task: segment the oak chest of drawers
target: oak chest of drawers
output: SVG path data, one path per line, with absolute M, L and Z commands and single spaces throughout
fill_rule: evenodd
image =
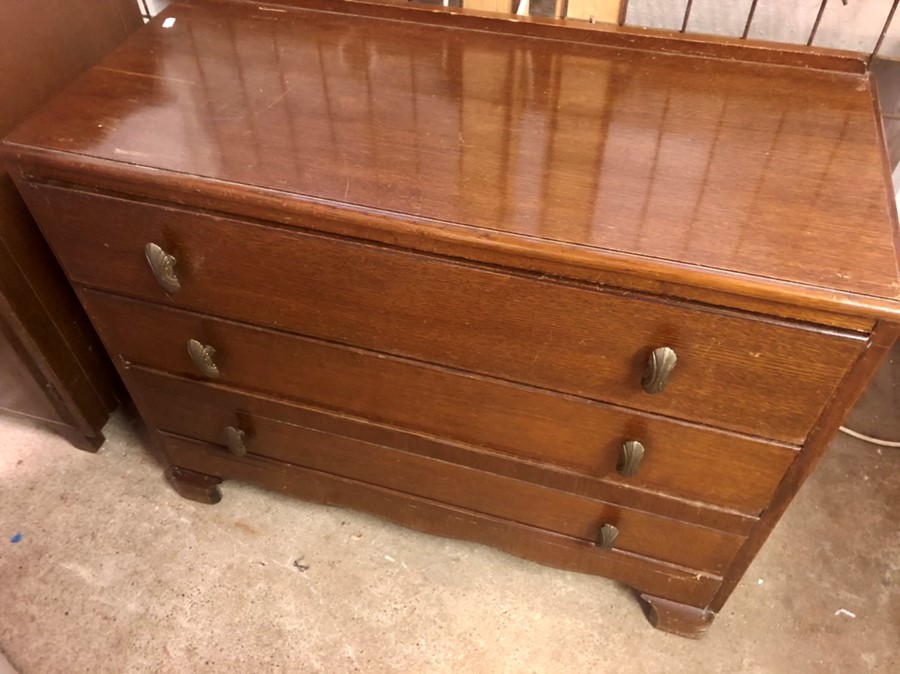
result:
M 900 313 L 896 217 L 885 167 L 881 128 L 864 60 L 850 54 L 716 42 L 537 21 L 510 22 L 438 10 L 305 0 L 272 4 L 178 1 L 6 140 L 5 157 L 33 214 L 71 281 L 169 464 L 169 479 L 184 496 L 215 503 L 222 479 L 248 480 L 312 500 L 370 511 L 424 531 L 480 541 L 546 564 L 607 576 L 637 588 L 655 626 L 693 636 L 711 623 L 896 336 Z

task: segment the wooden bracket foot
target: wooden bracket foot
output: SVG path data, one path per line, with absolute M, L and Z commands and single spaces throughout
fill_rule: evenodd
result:
M 58 427 L 54 427 L 54 431 L 76 448 L 83 451 L 91 453 L 96 453 L 105 441 L 104 435 L 100 432 L 90 436 L 86 436 L 76 429 L 67 427 L 63 428 Z
M 715 617 L 715 613 L 706 609 L 699 608 L 644 594 L 640 594 L 640 600 L 646 616 L 653 627 L 663 631 L 690 638 L 700 638 L 709 628 Z
M 173 466 L 166 471 L 166 477 L 177 493 L 183 497 L 203 504 L 217 504 L 221 499 L 221 493 L 218 486 L 223 480 L 220 478 Z

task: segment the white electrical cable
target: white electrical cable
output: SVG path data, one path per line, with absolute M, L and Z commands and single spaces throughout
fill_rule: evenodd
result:
M 839 430 L 850 436 L 869 443 L 883 447 L 900 448 L 900 441 L 890 441 L 872 437 L 858 432 L 843 426 L 841 426 Z

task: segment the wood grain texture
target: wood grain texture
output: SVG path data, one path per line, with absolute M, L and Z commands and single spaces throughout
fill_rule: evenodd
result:
M 510 13 L 513 9 L 513 4 L 512 0 L 462 0 L 461 4 L 463 8 L 491 12 Z
M 82 298 L 105 343 L 117 359 L 192 378 L 204 379 L 184 347 L 189 338 L 214 346 L 222 384 L 304 402 L 381 422 L 567 468 L 588 475 L 612 478 L 621 443 L 635 435 L 651 448 L 647 458 L 648 489 L 663 486 L 673 494 L 754 510 L 760 506 L 793 457 L 774 446 L 647 417 L 588 402 L 371 353 L 134 302 L 91 291 L 81 291 Z M 747 472 L 729 478 L 727 473 L 738 467 Z
M 71 278 L 77 282 L 179 307 L 417 359 L 788 442 L 802 442 L 825 403 L 864 344 L 862 337 L 660 302 L 657 298 L 625 296 L 375 247 L 54 188 L 34 185 L 23 191 Z M 668 388 L 660 395 L 647 395 L 639 385 L 650 352 L 661 345 L 675 349 L 679 362 Z M 176 257 L 181 290 L 171 296 L 159 286 L 144 258 L 144 247 L 152 241 Z M 775 400 L 769 394 L 777 388 L 783 395 Z
M 900 327 L 899 228 L 873 86 L 858 56 L 821 52 L 545 21 L 490 19 L 486 14 L 325 0 L 287 0 L 272 6 L 236 1 L 183 0 L 130 41 L 20 129 L 3 152 L 163 451 L 174 486 L 190 498 L 214 502 L 221 479 L 244 479 L 318 502 L 360 508 L 422 530 L 484 542 L 545 564 L 614 577 L 639 589 L 658 628 L 692 636 L 709 625 L 809 472 Z M 649 396 L 640 385 L 647 354 L 659 346 L 674 348 L 679 360 L 665 391 Z M 177 294 L 163 293 L 144 257 L 151 240 L 176 257 Z M 629 439 L 642 442 L 645 459 L 631 478 L 616 473 L 620 445 Z M 600 550 L 591 542 L 606 522 L 619 527 L 619 549 Z M 190 359 L 188 340 L 212 354 L 210 364 Z
M 248 456 L 262 457 L 335 475 L 561 534 L 593 544 L 603 524 L 611 524 L 619 529 L 615 549 L 715 574 L 723 573 L 743 543 L 743 537 L 696 526 L 659 516 L 538 486 L 533 484 L 414 454 L 262 418 L 255 418 L 254 425 L 255 437 L 247 441 Z M 219 451 L 228 452 L 219 439 Z
M 747 533 L 756 519 L 736 512 L 701 506 L 697 501 L 749 512 L 759 511 L 767 502 L 796 453 L 789 448 L 749 442 L 737 436 L 722 436 L 656 419 L 633 419 L 620 422 L 624 432 L 600 410 L 596 410 L 596 425 L 588 425 L 582 444 L 594 448 L 590 469 L 578 471 L 564 465 L 567 458 L 561 453 L 548 451 L 540 463 L 536 446 L 531 460 L 523 460 L 477 446 L 379 424 L 361 418 L 285 402 L 262 395 L 252 395 L 217 384 L 203 383 L 148 370 L 128 363 L 122 373 L 145 418 L 159 429 L 221 445 L 224 427 L 231 425 L 248 433 L 244 443 L 251 451 L 266 452 L 268 425 L 273 420 L 401 450 L 491 472 L 588 497 L 652 511 L 724 531 Z M 640 437 L 648 449 L 636 476 L 624 479 L 615 470 L 622 437 Z M 544 434 L 533 429 L 541 423 L 522 424 L 522 436 Z
M 10 399 L 21 396 L 22 402 L 29 401 L 28 409 L 17 410 L 28 415 L 37 410 L 33 397 L 38 387 L 46 398 L 45 413 L 36 417 L 53 424 L 61 423 L 78 430 L 85 436 L 97 436 L 116 401 L 106 369 L 90 369 L 94 362 L 104 363 L 105 357 L 92 329 L 78 339 L 77 334 L 88 323 L 84 317 L 70 319 L 76 324 L 69 340 L 54 328 L 56 321 L 78 315 L 79 307 L 60 304 L 56 313 L 50 313 L 4 242 L 0 240 L 0 322 L 13 350 L 21 360 L 21 367 L 4 375 L 12 388 L 22 387 L 19 393 L 9 391 Z M 70 288 L 60 284 L 60 299 L 75 300 Z M 27 371 L 35 383 L 19 383 Z M 52 278 L 54 267 L 59 274 L 58 267 L 50 266 L 45 276 Z M 82 360 L 73 354 L 89 353 Z M 34 273 L 41 274 L 36 267 Z
M 547 565 L 574 571 L 603 575 L 648 592 L 663 593 L 687 604 L 701 606 L 707 602 L 721 581 L 715 576 L 612 550 L 602 550 L 583 541 L 518 523 L 472 512 L 456 507 L 300 467 L 293 467 L 277 461 L 251 457 L 239 459 L 226 455 L 209 445 L 175 437 L 164 438 L 167 453 L 178 466 L 219 477 L 248 481 L 311 501 L 369 512 L 424 532 L 488 544 L 518 556 Z
M 647 618 L 654 627 L 663 631 L 690 638 L 700 638 L 706 633 L 715 618 L 715 614 L 712 611 L 641 593 L 640 599 L 644 605 Z
M 221 501 L 221 494 L 218 487 L 222 480 L 205 474 L 174 466 L 167 469 L 166 478 L 179 495 L 190 500 L 206 504 L 214 504 Z
M 48 181 L 80 184 L 89 173 L 91 187 L 101 186 L 115 190 L 114 196 L 132 195 L 142 200 L 149 198 L 188 207 L 197 207 L 305 229 L 312 226 L 316 231 L 406 248 L 599 285 L 691 300 L 709 306 L 734 308 L 764 315 L 869 333 L 875 324 L 874 316 L 896 316 L 895 303 L 860 296 L 844 297 L 837 304 L 833 293 L 824 294 L 806 289 L 799 293 L 794 284 L 770 283 L 760 287 L 744 275 L 722 272 L 712 276 L 689 266 L 657 260 L 650 265 L 635 257 L 606 252 L 601 259 L 584 248 L 570 248 L 550 256 L 539 243 L 500 233 L 485 233 L 471 238 L 450 227 L 438 227 L 415 218 L 400 218 L 343 208 L 336 205 L 285 200 L 275 192 L 247 186 L 240 189 L 219 182 L 164 172 L 141 173 L 122 164 L 82 157 L 73 165 L 69 154 L 35 149 L 21 150 L 11 145 L 2 146 L 19 176 L 17 187 L 25 193 L 32 184 Z
M 43 378 L 39 371 L 35 372 L 30 369 L 31 359 L 4 321 L 0 321 L 0 410 L 39 419 L 63 422 L 57 411 L 48 398 L 45 388 L 48 384 Z
M 846 302 L 836 307 L 810 294 L 802 293 L 803 305 L 796 304 L 795 288 L 783 286 L 766 299 L 723 289 L 728 287 L 727 277 L 711 279 L 709 285 L 701 287 L 699 276 L 690 268 L 678 266 L 651 276 L 640 276 L 641 268 L 630 261 L 621 266 L 597 266 L 596 261 L 580 255 L 567 255 L 557 258 L 542 257 L 539 263 L 520 246 L 490 235 L 473 240 L 460 239 L 443 228 L 429 229 L 416 225 L 405 226 L 401 220 L 318 205 L 309 211 L 266 192 L 247 188 L 253 196 L 252 202 L 233 188 L 184 176 L 168 176 L 162 173 L 147 173 L 139 190 L 114 164 L 87 159 L 70 164 L 70 157 L 62 153 L 30 150 L 27 154 L 13 153 L 21 177 L 35 178 L 53 176 L 69 183 L 79 183 L 87 170 L 91 178 L 122 191 L 117 196 L 138 191 L 147 197 L 164 200 L 168 205 L 203 206 L 211 211 L 228 210 L 231 215 L 240 215 L 302 228 L 311 227 L 322 233 L 333 234 L 454 257 L 588 283 L 598 287 L 629 289 L 662 296 L 687 299 L 708 307 L 729 307 L 768 317 L 778 317 L 869 334 L 875 325 L 866 306 Z M 26 194 L 34 183 L 19 179 L 17 187 Z M 377 221 L 379 229 L 372 229 L 372 220 Z M 885 308 L 879 304 L 876 316 Z
M 865 390 L 872 376 L 887 355 L 900 335 L 900 325 L 882 323 L 877 326 L 866 349 L 834 397 L 816 425 L 798 458 L 787 472 L 770 505 L 763 514 L 759 523 L 736 558 L 715 598 L 708 608 L 717 613 L 736 587 L 740 579 L 803 484 L 815 468 L 848 413 Z
M 14 96 L 5 96 L 0 107 L 0 129 L 4 134 L 12 129 L 38 106 L 56 94 L 79 74 L 94 64 L 142 24 L 137 4 L 128 0 L 43 0 L 40 4 L 25 2 L 4 2 L 3 21 L 0 25 L 0 58 L 4 71 L 4 86 L 7 92 L 15 92 Z
M 165 14 L 179 20 L 172 31 L 153 24 L 12 137 L 21 148 L 32 145 L 128 164 L 279 191 L 283 201 L 324 202 L 436 221 L 465 238 L 483 237 L 485 232 L 513 237 L 549 254 L 574 249 L 600 265 L 623 258 L 658 273 L 671 265 L 688 265 L 704 279 L 747 294 L 806 293 L 823 305 L 892 308 L 900 290 L 891 220 L 876 166 L 881 150 L 867 80 L 854 75 L 629 51 L 505 35 L 296 9 L 274 22 L 270 13 L 229 4 L 175 3 Z M 603 97 L 588 96 L 585 85 L 614 71 L 616 85 Z M 855 195 L 852 205 L 834 197 L 836 186 Z M 353 60 L 342 57 L 344 43 L 357 45 Z M 585 139 L 586 123 L 599 134 L 597 143 Z M 169 128 L 159 139 L 149 128 Z M 482 139 L 501 139 L 500 149 Z M 129 124 L 136 114 L 146 123 Z
M 0 292 L 4 297 L 1 318 L 8 343 L 0 376 L 3 391 L 0 408 L 40 419 L 81 447 L 93 449 L 103 437 L 100 430 L 110 411 L 117 405 L 118 386 L 109 363 L 75 297 L 5 170 L 0 173 Z M 0 63 L 6 95 L 0 98 L 0 137 L 6 135 L 26 115 L 116 45 L 142 23 L 135 3 L 131 0 L 50 0 L 40 3 L 20 2 L 4 3 L 0 25 Z

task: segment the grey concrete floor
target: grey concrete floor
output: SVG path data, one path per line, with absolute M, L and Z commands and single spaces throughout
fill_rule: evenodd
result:
M 651 630 L 628 590 L 608 580 L 541 567 L 483 546 L 419 534 L 363 514 L 304 503 L 239 483 L 225 483 L 223 503 L 206 507 L 180 498 L 164 483 L 158 463 L 130 422 L 120 415 L 107 426 L 108 440 L 98 455 L 85 454 L 28 421 L 0 419 L 0 647 L 21 674 L 95 672 L 827 672 L 900 672 L 900 596 L 897 585 L 900 557 L 900 450 L 880 449 L 839 436 L 705 638 L 695 642 Z M 851 420 L 862 430 L 900 438 L 900 346 Z

